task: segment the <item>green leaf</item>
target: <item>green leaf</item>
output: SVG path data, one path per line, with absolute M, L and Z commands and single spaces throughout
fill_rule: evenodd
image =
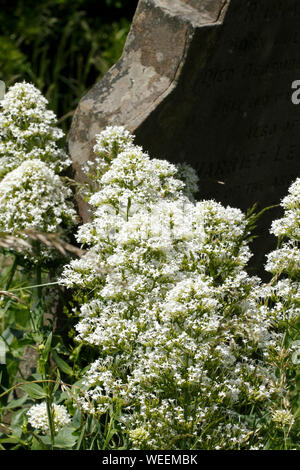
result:
M 42 352 L 41 356 L 45 363 L 49 360 L 48 359 L 51 347 L 52 339 L 52 332 L 51 332 L 48 337 L 46 341 L 45 346 Z
M 6 438 L 0 439 L 0 443 L 6 443 L 15 444 L 20 442 L 20 439 L 19 439 L 15 437 L 10 437 Z
M 42 374 L 46 373 L 45 372 L 45 369 L 48 359 L 51 348 L 52 338 L 52 332 L 51 332 L 48 337 L 44 346 L 44 348 L 39 358 L 38 365 L 38 371 Z
M 71 367 L 59 356 L 55 350 L 53 350 L 52 353 L 53 360 L 55 361 L 58 366 L 63 372 L 69 376 L 73 376 L 73 371 Z
M 61 382 L 61 378 L 59 369 L 57 369 L 57 375 L 56 380 L 53 390 L 53 392 L 51 393 L 55 394 L 55 393 L 59 388 Z
M 72 448 L 76 443 L 78 437 L 72 434 L 76 430 L 72 427 L 65 427 L 59 431 L 55 438 L 54 446 L 58 448 Z
M 77 443 L 76 450 L 80 450 L 85 434 L 86 431 L 85 426 L 83 426 Z
M 39 399 L 46 398 L 47 396 L 42 387 L 35 383 L 28 383 L 30 384 L 25 384 L 20 386 L 20 388 L 28 394 L 31 398 L 35 399 Z
M 114 435 L 118 434 L 118 431 L 115 429 L 113 429 L 109 431 L 106 437 L 102 450 L 106 450 L 107 447 L 109 443 Z
M 15 400 L 10 401 L 10 403 L 2 409 L 9 410 L 10 410 L 18 407 L 23 405 L 24 403 L 27 399 L 26 395 L 25 395 L 20 398 Z
M 35 437 L 33 437 L 32 441 L 31 450 L 43 450 L 47 449 L 47 447 Z
M 54 446 L 55 448 L 64 449 L 70 449 L 75 445 L 77 440 L 77 436 L 73 435 L 75 428 L 66 426 L 59 431 L 55 437 L 54 442 Z M 51 440 L 49 436 L 40 436 L 40 438 L 45 445 L 51 445 Z

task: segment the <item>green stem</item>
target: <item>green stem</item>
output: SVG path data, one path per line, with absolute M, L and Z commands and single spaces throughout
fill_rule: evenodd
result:
M 47 408 L 47 412 L 49 424 L 50 431 L 51 447 L 52 451 L 54 448 L 54 431 L 53 420 L 53 416 L 51 408 L 51 403 L 50 398 L 47 398 L 46 401 Z
M 33 289 L 39 287 L 43 287 L 51 285 L 57 285 L 61 283 L 57 281 L 55 282 L 47 283 L 36 285 L 24 286 L 20 288 L 12 289 L 11 288 L 10 292 L 21 291 L 27 290 L 29 289 Z
M 16 271 L 18 264 L 18 258 L 19 257 L 15 256 L 14 261 L 9 271 L 8 279 L 6 285 L 6 290 L 10 290 L 9 289 L 10 286 Z
M 131 198 L 129 198 L 128 201 L 127 206 L 126 219 L 128 222 L 129 217 L 129 213 L 131 205 Z
M 36 332 L 37 330 L 33 315 L 32 314 L 31 310 L 29 307 L 28 310 L 29 316 L 33 331 Z
M 37 265 L 36 272 L 36 282 L 37 288 L 36 286 L 37 292 L 38 304 L 42 303 L 41 302 L 42 296 L 42 287 L 41 289 L 42 279 L 41 266 L 39 265 Z
M 42 283 L 42 276 L 41 265 L 38 264 L 36 268 L 36 310 L 38 314 L 38 321 L 37 323 L 39 328 L 42 328 L 43 324 L 43 320 L 44 314 L 43 308 L 42 289 L 41 285 Z

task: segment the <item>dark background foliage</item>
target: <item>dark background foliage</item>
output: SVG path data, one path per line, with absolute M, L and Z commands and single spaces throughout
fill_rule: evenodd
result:
M 72 115 L 79 100 L 91 86 L 103 76 L 106 72 L 120 57 L 138 1 L 133 0 L 0 0 L 0 78 L 8 86 L 18 81 L 27 81 L 36 85 L 48 99 L 50 108 L 57 114 L 65 131 L 68 129 Z

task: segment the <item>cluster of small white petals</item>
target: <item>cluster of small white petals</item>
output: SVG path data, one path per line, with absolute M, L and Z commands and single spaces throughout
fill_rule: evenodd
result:
M 292 278 L 299 276 L 300 268 L 300 252 L 299 248 L 300 236 L 300 177 L 290 186 L 287 196 L 282 200 L 281 204 L 284 209 L 284 214 L 282 218 L 274 221 L 272 224 L 270 232 L 279 238 L 280 242 L 280 246 L 268 255 L 265 267 L 266 270 L 278 276 L 281 274 L 288 274 Z
M 33 406 L 28 410 L 27 414 L 30 425 L 38 431 L 44 434 L 49 433 L 50 429 L 46 403 L 44 402 Z M 54 429 L 55 433 L 59 431 L 59 429 L 67 425 L 71 422 L 71 418 L 65 406 L 61 405 L 53 404 L 52 409 Z
M 122 126 L 107 126 L 100 134 L 96 135 L 96 143 L 94 147 L 94 153 L 102 157 L 110 160 L 116 157 L 118 154 L 131 148 L 133 145 L 134 136 L 127 130 Z
M 74 260 L 65 268 L 61 283 L 75 289 L 79 297 L 83 299 L 76 328 L 78 341 L 93 347 L 99 355 L 84 376 L 85 389 L 76 401 L 84 411 L 99 416 L 118 402 L 123 409 L 121 424 L 135 449 L 178 449 L 182 447 L 181 437 L 185 436 L 185 445 L 203 448 L 241 449 L 251 445 L 261 448 L 260 438 L 247 418 L 247 409 L 256 410 L 257 419 L 269 412 L 271 403 L 284 391 L 268 358 L 277 350 L 282 337 L 272 327 L 276 314 L 263 305 L 259 296 L 261 281 L 247 274 L 245 268 L 251 255 L 247 242 L 247 219 L 241 210 L 223 206 L 212 200 L 195 203 L 187 197 L 173 165 L 159 160 L 152 160 L 139 148 L 134 147 L 131 139 L 127 142 L 130 148 L 124 149 L 123 130 L 119 128 L 120 142 L 111 127 L 108 133 L 98 137 L 98 154 L 104 153 L 107 164 L 99 180 L 99 190 L 89 200 L 95 208 L 93 220 L 79 229 L 77 240 L 90 248 L 80 260 Z M 109 146 L 103 144 L 112 135 Z
M 281 204 L 284 210 L 284 214 L 282 218 L 274 221 L 270 231 L 279 238 L 278 248 L 268 254 L 265 269 L 274 275 L 275 280 L 272 284 L 269 296 L 266 292 L 265 298 L 271 299 L 272 306 L 270 310 L 271 314 L 279 319 L 288 321 L 292 319 L 296 320 L 299 316 L 300 310 L 299 306 L 300 286 L 299 280 L 300 268 L 300 249 L 299 245 L 300 239 L 300 178 L 297 178 L 295 182 L 289 187 L 288 194 L 282 201 Z
M 131 431 L 129 431 L 129 436 L 133 446 L 133 448 L 140 449 L 142 449 L 145 444 L 147 446 L 150 436 L 149 432 L 145 429 L 141 427 L 134 429 Z
M 292 277 L 300 271 L 300 251 L 297 245 L 293 241 L 289 241 L 289 242 L 282 244 L 282 246 L 268 254 L 267 261 L 265 267 L 266 271 L 270 272 L 274 274 L 281 273 L 288 273 Z
M 275 410 L 272 414 L 272 418 L 275 423 L 280 426 L 291 426 L 294 424 L 295 420 L 293 415 L 290 410 L 280 409 L 279 410 Z
M 46 108 L 48 103 L 39 90 L 29 83 L 22 82 L 11 86 L 0 102 L 0 159 L 1 165 L 0 176 L 3 176 L 10 171 L 18 167 L 23 161 L 33 159 L 39 159 L 45 161 L 54 172 L 59 172 L 70 165 L 70 161 L 65 152 L 56 144 L 64 135 L 60 129 L 56 127 L 56 118 L 54 113 Z
M 67 230 L 77 222 L 77 217 L 71 200 L 72 192 L 63 182 L 57 173 L 68 166 L 70 161 L 64 151 L 58 147 L 57 141 L 63 137 L 62 131 L 55 126 L 56 122 L 55 114 L 47 109 L 47 101 L 33 85 L 24 82 L 17 83 L 11 87 L 0 102 L 0 159 L 1 167 L 0 174 L 3 178 L 0 182 L 0 230 L 14 234 L 16 237 L 26 238 L 25 234 L 19 234 L 26 229 L 34 230 L 39 232 L 58 233 L 64 238 Z M 32 263 L 57 255 L 54 249 L 38 245 L 22 252 L 24 259 L 29 258 Z
M 281 205 L 283 206 L 285 210 L 290 210 L 294 208 L 299 206 L 300 183 L 300 178 L 297 178 L 290 186 L 288 190 L 288 194 L 287 196 L 283 198 Z
M 83 171 L 103 189 L 88 200 L 91 205 L 98 207 L 109 201 L 119 208 L 126 207 L 129 199 L 131 206 L 131 212 L 140 209 L 142 203 L 146 203 L 153 199 L 176 196 L 179 192 L 193 201 L 193 196 L 198 190 L 198 175 L 192 167 L 185 163 L 174 165 L 164 160 L 150 159 L 140 146 L 134 145 L 134 136 L 122 126 L 109 126 L 96 136 L 96 143 L 93 150 L 97 156 L 93 161 L 87 161 L 83 166 Z M 143 200 L 144 196 L 148 200 Z
M 70 197 L 72 193 L 62 182 L 59 176 L 42 161 L 35 159 L 25 161 L 18 167 L 6 175 L 0 183 L 0 225 L 1 231 L 6 231 L 12 233 L 25 229 L 34 229 L 43 232 L 55 232 L 63 221 L 67 224 L 74 223 L 76 214 L 74 209 L 71 203 L 67 201 Z
M 146 205 L 159 199 L 169 197 L 177 197 L 180 190 L 184 187 L 184 183 L 175 178 L 176 170 L 175 166 L 165 161 L 159 160 L 150 160 L 149 156 L 138 148 L 131 147 L 131 149 L 120 153 L 112 162 L 109 168 L 103 175 L 98 182 L 101 189 L 90 198 L 89 203 L 95 207 L 107 206 L 108 205 L 113 207 L 121 214 L 125 217 L 136 212 Z
M 296 332 L 300 317 L 300 248 L 299 244 L 300 240 L 300 177 L 288 189 L 288 195 L 281 200 L 281 205 L 284 210 L 283 218 L 273 221 L 270 232 L 278 237 L 277 249 L 268 254 L 265 269 L 274 276 L 268 285 L 263 287 L 258 294 L 264 302 L 269 321 L 276 325 L 279 334 L 280 330 L 288 340 L 288 345 L 284 346 L 284 341 L 281 347 L 274 348 L 275 355 L 271 353 L 270 357 L 274 362 L 278 361 L 278 368 L 280 372 L 280 379 L 282 384 L 287 384 L 283 400 L 277 401 L 277 410 L 274 402 L 274 410 L 271 414 L 271 420 L 279 430 L 286 429 L 291 430 L 297 420 L 289 406 L 289 399 L 292 393 L 297 393 L 296 376 L 295 365 L 293 361 L 294 347 L 297 341 L 292 341 L 294 332 Z M 286 360 L 283 367 L 280 362 L 284 356 Z

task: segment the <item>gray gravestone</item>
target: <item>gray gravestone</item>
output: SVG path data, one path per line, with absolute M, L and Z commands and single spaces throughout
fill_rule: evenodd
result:
M 76 111 L 69 137 L 69 148 L 77 178 L 82 179 L 80 167 L 85 160 L 92 158 L 95 135 L 107 125 L 123 125 L 136 134 L 136 142 L 141 145 L 154 157 L 164 158 L 174 162 L 187 161 L 198 170 L 200 179 L 200 199 L 213 198 L 219 201 L 245 210 L 257 201 L 260 208 L 279 203 L 290 185 L 299 174 L 300 165 L 297 154 L 300 147 L 300 108 L 291 103 L 292 82 L 300 78 L 300 3 L 296 0 L 227 0 L 140 0 L 122 57 L 100 82 L 95 85 L 81 101 Z M 261 221 L 259 232 L 264 238 L 264 251 L 274 247 L 274 239 L 265 237 L 272 218 L 280 216 L 280 211 L 273 210 Z M 257 244 L 257 262 L 264 262 L 262 245 Z M 88 217 L 82 204 L 81 209 L 84 220 Z

